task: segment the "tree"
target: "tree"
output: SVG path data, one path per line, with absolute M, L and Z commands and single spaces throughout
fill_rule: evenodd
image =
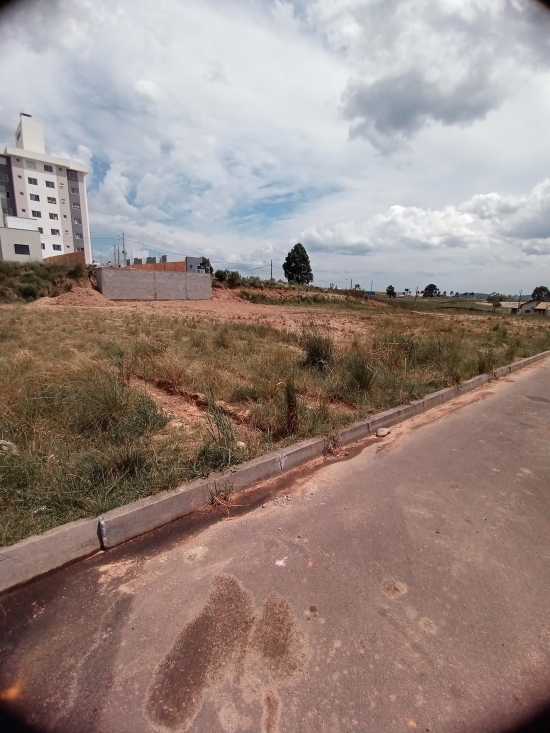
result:
M 200 267 L 207 273 L 211 275 L 214 273 L 213 268 L 210 262 L 209 258 L 204 257 L 203 256 L 200 265 Z
M 394 298 L 396 297 L 396 293 L 395 289 L 393 285 L 389 285 L 386 289 L 386 293 L 388 298 Z
M 227 282 L 230 288 L 237 287 L 241 281 L 241 277 L 239 271 L 230 271 L 227 275 Z
M 439 291 L 438 287 L 434 284 L 433 283 L 426 286 L 423 291 L 423 297 L 435 297 L 439 295 Z
M 302 285 L 306 285 L 313 281 L 313 277 L 309 257 L 305 249 L 301 243 L 297 243 L 288 253 L 283 266 L 284 274 L 288 281 Z
M 495 312 L 497 308 L 501 307 L 502 301 L 507 299 L 504 295 L 494 292 L 488 296 L 486 300 L 493 305 L 493 309 Z
M 214 276 L 216 280 L 222 283 L 226 280 L 229 273 L 228 269 L 222 270 L 218 269 L 215 273 Z
M 550 291 L 548 287 L 544 286 L 539 286 L 534 289 L 532 296 L 532 300 L 550 300 Z

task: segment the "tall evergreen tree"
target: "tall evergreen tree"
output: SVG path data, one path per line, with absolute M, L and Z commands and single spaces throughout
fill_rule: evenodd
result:
M 297 243 L 288 253 L 283 266 L 284 274 L 288 281 L 303 285 L 306 285 L 313 281 L 313 277 L 309 257 L 305 249 L 301 243 Z

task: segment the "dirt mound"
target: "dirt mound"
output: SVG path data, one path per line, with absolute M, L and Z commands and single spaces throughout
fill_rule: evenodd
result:
M 98 292 L 92 289 L 77 287 L 61 295 L 54 297 L 45 297 L 38 300 L 30 305 L 37 307 L 66 306 L 99 307 L 112 307 L 113 303 Z
M 239 299 L 237 293 L 240 291 L 236 290 L 231 290 L 223 288 L 212 287 L 212 299 L 214 300 L 231 301 Z

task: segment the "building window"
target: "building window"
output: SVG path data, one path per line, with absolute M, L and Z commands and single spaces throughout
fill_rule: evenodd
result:
M 39 233 L 43 234 L 43 227 L 38 227 L 38 229 Z
M 0 182 L 8 182 L 9 180 L 9 178 L 7 174 L 1 173 L 0 176 Z
M 67 218 L 67 215 L 65 214 L 64 213 L 63 218 Z
M 0 164 L 3 165 L 7 165 L 7 159 L 4 157 L 0 156 Z
M 2 212 L 3 214 L 11 216 L 13 214 L 13 210 L 10 208 L 2 208 Z
M 47 200 L 49 204 L 56 204 L 57 202 L 56 198 L 54 197 L 47 197 Z
M 74 217 L 73 220 L 74 223 L 80 225 L 82 224 L 82 222 L 81 218 Z
M 60 230 L 58 229 L 51 229 L 51 235 L 56 236 L 60 236 Z
M 46 181 L 46 187 L 51 188 L 55 188 L 55 183 L 52 181 Z
M 27 168 L 32 170 L 36 170 L 36 163 L 33 161 L 26 160 L 26 166 Z
M 74 236 L 75 236 L 76 239 L 83 239 L 83 233 L 79 232 L 75 232 Z
M 74 195 L 79 195 L 79 189 L 74 187 L 70 187 L 70 193 Z
M 64 204 L 66 203 L 66 200 L 65 199 L 61 199 L 61 203 Z
M 41 243 L 41 249 L 44 250 L 45 250 L 45 244 L 43 243 Z
M 60 168 L 58 169 L 60 172 L 64 170 L 63 169 L 62 167 L 58 167 Z
M 72 208 L 75 209 L 80 209 L 80 203 L 76 202 L 73 202 L 72 204 Z
M 38 185 L 38 182 L 36 178 L 34 178 L 28 177 L 28 183 L 32 185 Z
M 41 213 L 42 212 L 33 210 L 31 213 L 33 218 L 41 218 Z
M 22 175 L 18 175 L 18 178 L 21 179 L 22 179 Z
M 25 213 L 26 213 L 26 209 L 24 207 L 21 211 Z
M 65 230 L 65 235 L 68 235 L 69 234 L 68 230 Z
M 50 213 L 49 216 L 50 219 L 53 220 L 58 220 L 58 214 L 56 213 Z
M 68 170 L 70 171 L 67 172 L 68 179 L 74 181 L 78 181 L 78 177 L 77 172 Z
M 0 198 L 8 199 L 11 198 L 11 193 L 4 190 L 0 190 Z
M 54 171 L 53 166 L 45 164 L 44 165 L 44 171 L 46 172 L 53 173 Z
M 22 255 L 26 255 L 30 256 L 30 247 L 29 245 L 21 244 L 14 244 L 14 248 L 15 254 Z
M 39 202 L 40 200 L 40 199 L 39 195 L 35 194 L 30 194 L 30 200 L 33 201 Z
M 64 188 L 64 183 L 62 182 L 60 182 L 59 185 L 60 188 Z
M 53 250 L 56 251 L 61 251 L 62 249 L 61 245 L 57 244 L 53 244 Z

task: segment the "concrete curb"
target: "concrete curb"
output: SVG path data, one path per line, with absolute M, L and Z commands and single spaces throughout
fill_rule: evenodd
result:
M 0 591 L 6 590 L 57 568 L 69 562 L 84 558 L 102 549 L 98 533 L 98 522 L 96 518 L 77 521 L 65 524 L 39 535 L 34 535 L 11 546 L 0 548 Z
M 99 518 L 99 533 L 103 549 L 109 549 L 130 539 L 199 509 L 209 501 L 211 496 L 211 488 L 209 482 L 205 480 L 198 480 L 169 491 L 145 498 L 106 513 Z
M 287 472 L 323 455 L 327 447 L 327 440 L 321 437 L 306 440 L 279 451 L 247 462 L 226 473 L 211 476 L 138 501 L 108 512 L 98 518 L 78 521 L 63 525 L 43 534 L 34 536 L 8 547 L 0 548 L 0 592 L 30 580 L 72 561 L 81 559 L 102 549 L 106 550 L 193 512 L 207 504 L 213 497 L 222 492 L 240 490 Z M 339 431 L 338 437 L 340 444 L 347 445 L 375 434 L 379 427 L 390 427 L 482 386 L 491 380 L 506 376 L 550 356 L 548 351 L 497 369 L 491 373 L 477 376 L 455 387 L 440 390 L 410 404 L 391 409 L 355 423 Z

